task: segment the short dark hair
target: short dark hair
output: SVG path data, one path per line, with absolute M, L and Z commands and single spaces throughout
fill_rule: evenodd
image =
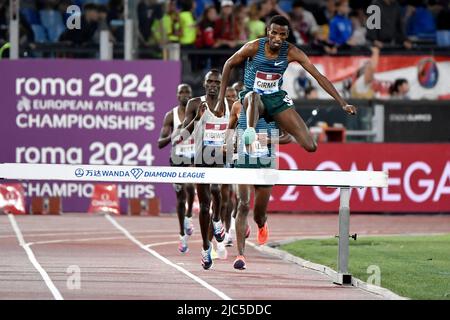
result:
M 213 68 L 209 70 L 208 73 L 215 73 L 220 74 L 221 72 L 219 69 Z
M 219 76 L 221 76 L 221 71 L 217 69 L 213 68 L 214 69 L 211 69 L 206 73 L 204 79 L 205 77 L 205 80 L 209 73 L 210 74 L 215 74 Z
M 282 26 L 288 26 L 289 28 L 289 22 L 287 18 L 283 16 L 279 15 L 274 15 L 269 21 L 268 25 L 269 27 L 273 24 L 276 24 Z

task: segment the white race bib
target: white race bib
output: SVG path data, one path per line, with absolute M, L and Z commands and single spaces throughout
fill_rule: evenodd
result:
M 191 136 L 190 138 L 176 145 L 175 146 L 175 154 L 180 157 L 192 158 L 195 154 L 195 147 L 194 140 Z
M 274 93 L 279 91 L 279 83 L 282 78 L 282 75 L 277 73 L 267 73 L 259 71 L 257 71 L 255 76 L 255 80 L 253 90 L 258 93 L 263 94 L 269 94 Z
M 203 139 L 203 145 L 206 146 L 223 146 L 224 144 L 227 126 L 227 123 L 218 123 L 206 122 L 205 125 Z

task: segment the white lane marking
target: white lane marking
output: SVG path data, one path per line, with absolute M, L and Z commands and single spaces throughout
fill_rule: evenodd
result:
M 29 233 L 28 236 L 35 237 L 60 236 L 83 235 L 92 235 L 107 234 L 111 234 L 115 232 L 109 232 L 99 231 L 91 230 L 93 231 L 85 232 L 70 232 L 50 233 Z M 167 232 L 166 231 L 156 230 L 146 230 L 148 231 L 144 231 L 136 232 L 136 234 L 149 233 L 155 234 L 162 233 L 162 234 Z M 11 238 L 11 236 L 9 235 L 1 235 L 0 238 Z
M 180 242 L 178 241 L 169 241 L 167 242 L 160 242 L 148 244 L 144 245 L 144 246 L 148 248 L 158 246 L 168 245 L 177 244 Z M 200 243 L 203 241 L 201 240 L 190 240 L 189 243 Z
M 185 269 L 176 264 L 175 264 L 155 251 L 147 247 L 142 243 L 131 235 L 127 230 L 118 223 L 115 219 L 108 215 L 105 215 L 105 218 L 109 221 L 118 229 L 129 239 L 145 251 L 146 251 L 162 261 L 163 262 L 171 266 L 184 274 L 217 295 L 221 298 L 225 300 L 232 300 L 231 298 L 221 291 L 207 283 L 207 282 L 196 276 Z
M 27 254 L 30 261 L 40 274 L 56 300 L 64 300 L 62 296 L 50 278 L 45 270 L 44 270 L 36 259 L 34 254 L 29 245 L 25 241 L 22 234 L 20 229 L 13 215 L 8 213 L 8 217 L 19 242 L 20 246 L 22 246 Z
M 54 244 L 70 242 L 80 242 L 99 241 L 114 240 L 118 240 L 123 239 L 123 236 L 119 237 L 113 237 L 93 238 L 73 239 L 48 240 L 50 241 L 38 241 L 30 243 L 28 243 L 29 246 L 36 245 L 50 244 Z

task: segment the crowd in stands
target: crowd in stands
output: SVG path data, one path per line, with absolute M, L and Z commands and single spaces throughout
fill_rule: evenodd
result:
M 289 19 L 291 30 L 289 41 L 298 45 L 309 45 L 331 54 L 336 53 L 341 48 L 348 48 L 354 46 L 363 46 L 374 43 L 379 47 L 387 45 L 397 45 L 410 48 L 413 42 L 423 40 L 445 46 L 450 45 L 450 40 L 446 34 L 450 33 L 450 13 L 448 0 L 326 0 L 318 1 L 296 0 L 292 1 L 276 0 L 220 0 L 170 0 L 162 4 L 155 0 L 140 0 L 140 17 L 139 22 L 142 41 L 151 43 L 164 41 L 177 42 L 183 45 L 199 48 L 217 48 L 226 47 L 235 48 L 245 42 L 265 35 L 265 27 L 268 20 L 277 13 Z M 366 29 L 366 22 L 368 18 L 367 7 L 373 4 L 377 5 L 382 13 L 380 20 L 381 29 Z M 153 26 L 149 33 L 149 24 Z
M 138 2 L 136 16 L 139 32 L 139 40 L 142 45 L 159 45 L 169 42 L 178 42 L 182 45 L 203 48 L 236 47 L 249 40 L 264 36 L 265 32 L 265 24 L 272 15 L 279 14 L 288 18 L 291 23 L 291 33 L 288 41 L 300 45 L 309 45 L 321 48 L 327 53 L 335 53 L 339 48 L 366 45 L 374 42 L 378 46 L 394 44 L 410 48 L 413 40 L 429 40 L 441 45 L 450 45 L 450 5 L 448 0 L 288 0 L 135 0 Z M 98 30 L 109 27 L 116 42 L 123 42 L 123 0 L 20 0 L 21 42 L 51 42 L 66 41 L 79 45 L 98 42 Z M 66 30 L 65 23 L 69 16 L 66 9 L 72 5 L 80 6 L 82 14 L 82 30 Z M 0 43 L 8 40 L 9 0 L 0 0 Z M 379 6 L 382 12 L 380 29 L 366 29 L 366 23 L 368 16 L 365 9 L 372 4 Z
M 348 90 L 353 97 L 369 98 L 373 96 L 372 89 L 378 85 L 373 77 L 376 66 L 379 49 L 395 46 L 407 51 L 416 43 L 426 42 L 439 46 L 450 46 L 450 0 L 262 0 L 135 0 L 137 10 L 129 15 L 135 19 L 140 47 L 159 48 L 168 43 L 179 43 L 183 49 L 217 49 L 238 48 L 245 42 L 264 36 L 267 22 L 273 15 L 284 15 L 290 22 L 290 31 L 288 41 L 299 46 L 308 46 L 325 54 L 335 54 L 344 49 L 348 50 L 356 46 L 372 48 L 372 58 L 349 83 Z M 100 30 L 107 29 L 111 31 L 111 39 L 116 43 L 122 43 L 124 39 L 124 0 L 20 0 L 20 43 L 64 43 L 74 47 L 98 44 Z M 9 0 L 0 0 L 0 47 L 8 40 Z M 68 29 L 65 25 L 71 14 L 66 11 L 70 5 L 76 5 L 81 8 L 81 29 Z M 377 5 L 380 9 L 380 28 L 368 28 L 370 17 L 366 9 L 371 5 Z M 298 80 L 299 86 L 303 88 L 306 98 L 314 98 L 318 93 L 300 76 Z M 398 79 L 400 83 L 391 84 L 392 96 L 406 96 L 402 93 L 408 87 L 402 79 Z M 196 67 L 205 68 L 212 65 L 210 60 L 197 59 L 194 63 Z M 161 50 L 155 50 L 156 57 L 161 56 Z M 219 57 L 215 65 L 223 63 Z

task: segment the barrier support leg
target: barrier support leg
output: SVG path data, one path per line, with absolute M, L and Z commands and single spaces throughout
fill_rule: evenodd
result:
M 350 188 L 340 188 L 340 196 L 339 219 L 339 236 L 338 259 L 338 274 L 335 283 L 342 285 L 351 285 L 351 274 L 348 273 L 349 247 L 349 235 L 350 213 L 350 208 L 349 204 L 350 196 Z

